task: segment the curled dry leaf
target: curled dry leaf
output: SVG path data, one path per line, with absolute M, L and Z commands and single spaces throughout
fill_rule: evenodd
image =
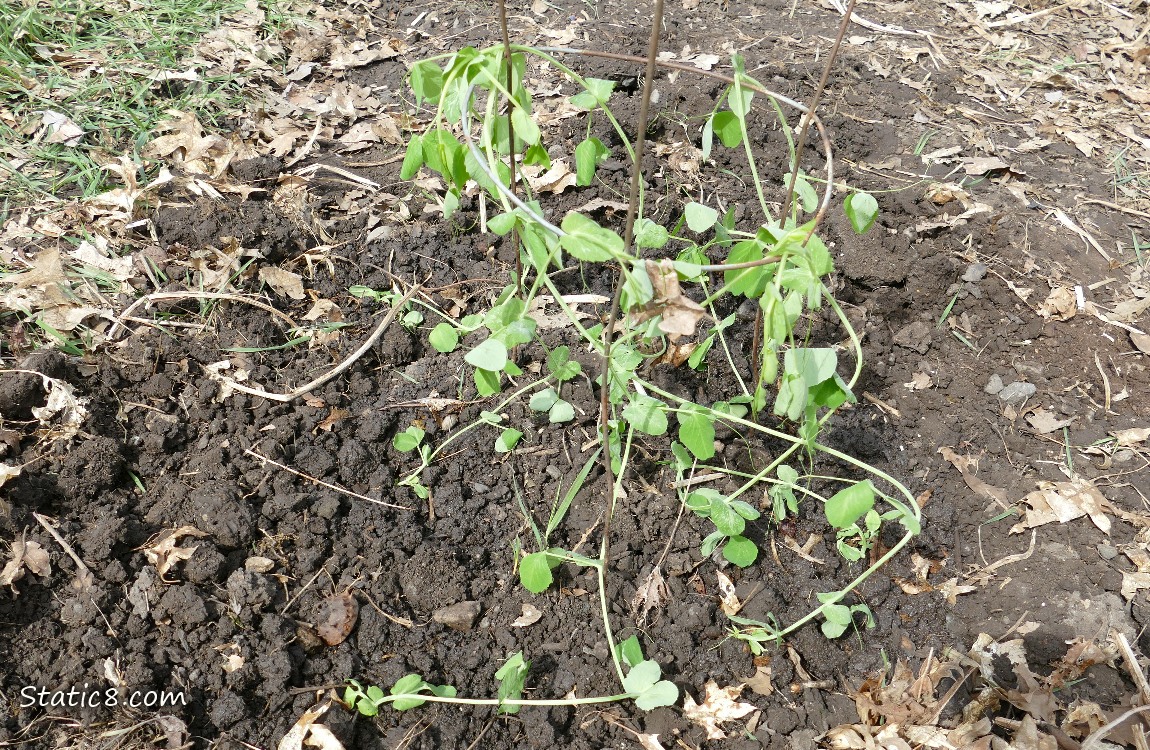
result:
M 330 596 L 322 601 L 316 611 L 315 618 L 315 631 L 328 646 L 336 646 L 343 642 L 353 630 L 358 618 L 359 604 L 349 591 L 343 593 Z
M 1040 482 L 1039 489 L 1023 497 L 1021 502 L 1029 506 L 1022 520 L 1010 529 L 1010 534 L 1054 522 L 1065 523 L 1086 515 L 1104 533 L 1109 533 L 1111 522 L 1105 512 L 1114 510 L 1110 503 L 1090 480 L 1075 475 L 1067 482 Z
M 173 583 L 171 579 L 167 578 L 167 574 L 176 563 L 190 558 L 199 546 L 181 547 L 176 546 L 181 537 L 189 536 L 201 538 L 209 535 L 191 525 L 185 525 L 177 528 L 163 531 L 147 543 L 141 549 L 149 563 L 155 566 L 162 582 Z
M 521 606 L 522 610 L 522 614 L 512 622 L 512 627 L 527 627 L 539 621 L 543 615 L 542 611 L 530 603 L 523 603 Z
M 697 704 L 689 693 L 684 696 L 683 715 L 706 730 L 708 739 L 725 739 L 728 735 L 719 725 L 723 723 L 739 719 L 757 710 L 754 705 L 737 701 L 743 690 L 743 685 L 731 686 L 722 689 L 713 680 L 707 682 L 705 687 L 706 697 L 702 704 Z
M 43 578 L 51 574 L 50 558 L 46 550 L 35 541 L 16 540 L 12 545 L 12 557 L 0 572 L 0 586 L 8 586 L 14 595 L 18 597 L 18 592 L 14 586 L 15 582 L 23 578 L 27 571 Z
M 1054 288 L 1040 306 L 1038 312 L 1042 317 L 1059 321 L 1069 320 L 1077 314 L 1077 302 L 1075 292 L 1067 287 L 1059 286 Z

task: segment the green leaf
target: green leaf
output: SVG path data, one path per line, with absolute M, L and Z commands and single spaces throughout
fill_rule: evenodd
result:
M 547 552 L 536 552 L 525 555 L 519 564 L 520 581 L 527 590 L 533 593 L 538 594 L 546 590 L 553 582 L 552 568 L 549 562 Z
M 842 635 L 852 624 L 852 614 L 850 608 L 844 605 L 836 604 L 824 606 L 823 613 L 826 619 L 821 626 L 822 631 L 827 638 L 833 639 Z
M 699 233 L 704 232 L 713 227 L 718 218 L 718 212 L 714 209 L 706 205 L 695 202 L 689 202 L 684 209 L 684 214 L 688 227 L 693 231 Z
M 631 668 L 642 662 L 644 658 L 641 644 L 638 639 L 637 635 L 633 635 L 617 645 L 617 649 L 621 660 Z
M 669 231 L 661 225 L 643 216 L 636 221 L 635 234 L 635 242 L 637 247 L 652 248 L 661 248 L 669 241 Z
M 502 431 L 495 444 L 495 451 L 501 453 L 507 453 L 512 451 L 523 435 L 522 431 L 512 428 L 507 428 Z
M 392 443 L 394 448 L 402 452 L 408 452 L 415 449 L 423 439 L 425 435 L 425 431 L 411 424 L 404 432 L 398 433 L 393 437 Z
M 742 138 L 742 133 L 738 118 L 734 112 L 725 110 L 716 113 L 712 119 L 712 125 L 714 132 L 718 134 L 723 145 L 729 148 L 734 148 L 740 145 Z
M 432 61 L 426 60 L 414 64 L 409 74 L 410 85 L 416 97 L 416 103 L 419 104 L 426 100 L 435 101 L 439 99 L 443 87 L 444 71 Z
M 527 145 L 534 145 L 539 143 L 540 139 L 540 131 L 538 126 L 534 121 L 526 110 L 520 107 L 516 107 L 512 112 L 511 118 L 515 133 L 517 138 L 521 138 Z
M 622 238 L 612 231 L 601 226 L 589 218 L 579 213 L 571 212 L 566 215 L 562 223 L 561 227 L 566 234 L 560 239 L 561 246 L 569 253 L 580 260 L 591 262 L 607 261 L 623 254 L 624 248 Z
M 606 103 L 615 85 L 615 81 L 593 78 L 585 78 L 586 90 L 569 98 L 571 105 L 585 109 L 591 109 Z
M 487 219 L 487 227 L 489 231 L 501 236 L 506 235 L 515 225 L 519 217 L 513 212 L 506 212 Z
M 745 528 L 745 520 L 731 508 L 728 499 L 721 495 L 711 499 L 710 510 L 710 518 L 716 529 L 726 536 L 736 536 L 741 535 Z
M 542 167 L 544 171 L 549 170 L 552 166 L 550 157 L 545 149 L 539 144 L 534 144 L 529 147 L 524 154 L 522 162 L 526 165 L 538 165 Z
M 413 136 L 407 147 L 401 169 L 400 174 L 400 180 L 410 180 L 416 175 L 424 163 L 424 157 L 422 137 L 417 134 Z
M 869 230 L 877 218 L 879 209 L 877 201 L 870 193 L 859 192 L 848 195 L 844 202 L 844 210 L 851 224 L 853 230 L 858 234 L 863 234 Z
M 840 529 L 847 528 L 874 507 L 875 495 L 874 488 L 869 479 L 855 484 L 840 491 L 827 500 L 825 507 L 825 511 L 828 522 L 834 527 Z
M 532 410 L 541 412 L 547 411 L 559 400 L 559 396 L 557 392 L 554 388 L 549 387 L 533 394 L 529 401 L 529 406 Z
M 754 542 L 740 535 L 735 535 L 730 538 L 723 549 L 723 557 L 732 563 L 740 567 L 747 567 L 754 563 L 758 554 L 758 549 Z
M 573 405 L 564 400 L 560 399 L 549 408 L 548 415 L 549 421 L 553 424 L 567 422 L 573 420 L 575 416 L 575 411 Z
M 464 358 L 467 363 L 479 369 L 490 371 L 498 371 L 502 369 L 508 358 L 508 349 L 504 343 L 493 338 L 488 338 L 467 353 Z
M 492 371 L 480 368 L 476 368 L 473 375 L 477 390 L 478 395 L 482 397 L 487 397 L 496 394 L 501 390 L 500 385 L 500 373 L 497 371 Z
M 677 412 L 677 418 L 680 426 L 678 435 L 679 439 L 697 459 L 705 462 L 715 456 L 714 442 L 715 438 L 714 424 L 707 414 L 701 410 L 688 408 Z
M 819 202 L 818 194 L 804 176 L 800 173 L 797 177 L 794 190 L 795 194 L 799 200 L 802 210 L 809 213 L 814 211 L 817 207 Z
M 684 471 L 688 469 L 693 465 L 694 461 L 691 455 L 683 445 L 679 441 L 674 441 L 671 446 L 672 453 L 675 458 L 679 470 Z
M 744 519 L 749 520 L 755 520 L 759 518 L 760 514 L 758 510 L 746 502 L 739 500 L 734 500 L 730 502 L 731 509 Z
M 500 701 L 510 700 L 517 700 L 522 697 L 525 680 L 531 663 L 524 660 L 522 650 L 510 657 L 494 675 L 499 682 L 498 697 Z M 499 713 L 516 714 L 522 706 L 516 705 L 506 705 L 500 704 Z
M 589 186 L 593 181 L 596 168 L 608 157 L 610 152 L 600 140 L 594 137 L 588 137 L 577 145 L 574 155 L 576 166 L 577 186 Z
M 774 267 L 772 264 L 743 269 L 729 270 L 724 273 L 724 282 L 731 294 L 755 297 L 762 295 Z M 744 240 L 733 246 L 725 262 L 729 264 L 743 263 L 760 260 L 764 257 L 763 244 L 760 240 Z
M 549 371 L 553 373 L 556 378 L 559 382 L 565 382 L 578 376 L 581 371 L 581 366 L 579 362 L 570 359 L 569 348 L 566 346 L 560 346 L 555 349 L 549 354 L 547 364 Z
M 433 348 L 442 353 L 448 353 L 454 351 L 458 345 L 459 339 L 459 334 L 455 327 L 446 322 L 442 322 L 433 328 L 429 335 L 429 342 Z
M 668 421 L 665 410 L 665 405 L 660 401 L 649 396 L 635 395 L 622 413 L 623 418 L 638 431 L 650 435 L 661 435 L 665 433 L 668 427 Z
M 653 660 L 644 660 L 635 665 L 622 680 L 623 689 L 628 693 L 639 695 L 651 688 L 658 682 L 661 675 L 661 669 L 658 663 Z
M 674 705 L 678 701 L 679 691 L 675 684 L 666 680 L 659 680 L 635 699 L 636 706 L 641 710 L 648 711 L 661 707 Z

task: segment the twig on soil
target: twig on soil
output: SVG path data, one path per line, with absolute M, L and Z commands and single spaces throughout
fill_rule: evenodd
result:
M 296 601 L 315 581 L 320 575 L 326 572 L 326 565 L 325 565 L 311 577 L 297 593 L 289 599 L 289 600 L 281 611 L 281 616 L 285 615 Z
M 393 305 L 391 309 L 375 330 L 358 349 L 337 366 L 323 375 L 285 394 L 272 393 L 262 389 L 246 386 L 228 377 L 217 374 L 218 378 L 225 382 L 228 386 L 244 393 L 286 403 L 291 401 L 325 384 L 345 371 L 375 344 L 405 305 L 423 288 L 419 284 L 410 288 L 406 294 Z
M 1114 629 L 1112 635 L 1126 664 L 1128 670 L 1139 691 L 1139 696 L 1143 704 L 1150 704 L 1150 685 L 1137 660 L 1125 635 Z
M 332 490 L 352 497 L 387 507 L 404 510 L 411 511 L 410 507 L 392 504 L 357 493 L 327 482 L 287 466 L 261 454 L 249 448 L 245 448 L 244 453 L 300 477 L 308 480 Z
M 864 399 L 873 404 L 882 411 L 898 419 L 901 419 L 901 412 L 896 408 L 868 392 L 864 392 L 863 395 Z
M 1107 724 L 1101 727 L 1086 738 L 1081 744 L 1081 750 L 1100 750 L 1103 746 L 1103 739 L 1112 731 L 1138 713 L 1150 712 L 1150 705 L 1142 705 L 1130 709 Z
M 81 575 L 81 581 L 86 584 L 90 584 L 95 579 L 88 567 L 77 554 L 71 546 L 62 537 L 51 523 L 43 516 L 37 513 L 32 513 L 33 517 L 38 521 L 63 549 L 75 563 Z
M 1143 218 L 1150 219 L 1150 213 L 1126 207 L 1104 200 L 1089 198 L 1081 198 L 1079 201 L 1080 204 L 1094 204 L 1099 205 L 1132 215 L 1138 216 Z
M 257 307 L 285 320 L 291 328 L 300 328 L 299 324 L 286 314 L 267 304 L 251 298 L 240 295 L 217 292 L 188 292 L 160 292 L 147 295 L 138 299 L 122 312 L 109 330 L 107 339 L 110 343 L 115 339 L 124 320 L 131 320 L 131 314 L 137 307 L 155 302 L 172 301 L 184 299 L 209 299 L 239 302 Z

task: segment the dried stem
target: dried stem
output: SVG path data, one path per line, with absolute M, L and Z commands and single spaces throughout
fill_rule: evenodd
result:
M 601 548 L 602 570 L 608 568 L 610 557 L 610 533 L 614 507 L 614 490 L 615 480 L 612 464 L 609 421 L 610 407 L 610 372 L 612 340 L 619 315 L 623 281 L 621 277 L 616 284 L 609 315 L 604 331 L 604 349 L 600 385 L 600 411 L 599 418 L 601 438 L 603 447 L 603 463 L 606 487 L 606 507 Z M 624 238 L 624 251 L 629 252 L 632 246 L 634 227 L 637 215 L 643 155 L 658 52 L 663 12 L 663 0 L 655 0 L 635 145 L 635 157 L 631 175 L 630 190 Z
M 507 125 L 509 144 L 509 160 L 510 190 L 514 195 L 516 182 L 516 159 L 515 136 L 512 116 L 515 104 L 512 97 L 514 93 L 514 69 L 507 21 L 506 0 L 498 0 L 498 12 L 506 69 L 506 89 L 508 93 L 507 108 Z M 522 295 L 523 283 L 523 269 L 517 230 L 513 228 L 511 234 L 511 243 L 514 250 L 516 262 L 516 283 L 517 291 Z

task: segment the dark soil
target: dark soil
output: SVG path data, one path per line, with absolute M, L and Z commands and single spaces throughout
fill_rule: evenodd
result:
M 171 708 L 197 746 L 273 748 L 324 688 L 352 679 L 385 686 L 411 671 L 470 696 L 494 696 L 493 670 L 519 649 L 532 661 L 528 684 L 531 697 L 607 694 L 618 689 L 599 619 L 594 573 L 566 564 L 557 586 L 539 597 L 525 592 L 513 572 L 513 539 L 529 540 L 512 488 L 517 481 L 538 520 L 584 464 L 581 446 L 594 431 L 593 409 L 561 429 L 514 403 L 507 416 L 527 434 L 513 456 L 494 455 L 491 431 L 475 430 L 424 475 L 430 503 L 396 485 L 414 461 L 391 446 L 394 433 L 419 422 L 432 445 L 491 405 L 477 402 L 460 354 L 440 355 L 428 345 L 426 327 L 391 326 L 375 349 L 329 385 L 286 405 L 238 392 L 225 397 L 204 367 L 228 358 L 262 388 L 282 393 L 326 371 L 357 348 L 383 315 L 380 306 L 347 295 L 353 284 L 388 290 L 394 276 L 458 297 L 475 312 L 507 281 L 510 248 L 466 227 L 476 207 L 464 205 L 463 223 L 397 222 L 366 244 L 365 213 L 345 220 L 326 203 L 346 187 L 319 187 L 316 211 L 342 256 L 305 279 L 309 292 L 338 304 L 349 326 L 323 345 L 244 354 L 221 349 L 281 344 L 285 330 L 263 311 L 232 302 L 217 305 L 203 334 L 139 327 L 108 351 L 79 359 L 33 352 L 17 366 L 65 379 L 90 401 L 92 414 L 74 441 L 57 443 L 0 491 L 0 530 L 5 540 L 34 539 L 51 554 L 51 576 L 26 576 L 0 599 L 0 744 L 46 748 L 82 734 L 94 745 L 114 746 L 101 732 L 156 717 L 155 708 L 23 706 L 25 688 L 178 692 L 187 704 Z M 898 412 L 864 398 L 834 421 L 827 442 L 902 479 L 915 494 L 929 493 L 922 536 L 856 593 L 877 618 L 877 627 L 828 642 L 813 624 L 787 640 L 812 678 L 834 689 L 789 688 L 799 679 L 784 650 L 754 658 L 728 631 L 717 597 L 716 561 L 700 559 L 704 522 L 690 517 L 668 538 L 679 509 L 661 454 L 639 464 L 613 529 L 609 611 L 619 637 L 638 633 L 646 652 L 681 689 L 700 697 L 707 681 L 737 685 L 769 663 L 776 692 L 743 696 L 764 711 L 753 732 L 726 741 L 724 748 L 804 748 L 829 727 L 858 720 L 848 694 L 870 674 L 897 659 L 917 665 L 931 650 L 968 649 L 979 632 L 999 636 L 1023 617 L 1043 625 L 1026 638 L 1034 666 L 1054 663 L 1072 638 L 1096 638 L 1113 627 L 1136 639 L 1150 620 L 1145 602 L 1125 603 L 1118 566 L 1095 549 L 1108 538 L 1085 520 L 1039 528 L 1034 554 L 952 605 L 935 593 L 908 596 L 892 579 L 912 577 L 910 554 L 946 562 L 934 584 L 1027 549 L 1029 535 L 1007 535 L 1017 517 L 994 520 L 1001 509 L 971 492 L 937 450 L 983 455 L 978 477 L 1019 499 L 1041 479 L 1062 480 L 1063 445 L 1004 414 L 1002 400 L 983 391 L 991 375 L 1035 384 L 1034 402 L 1076 420 L 1067 433 L 1072 446 L 1085 447 L 1113 430 L 1147 424 L 1150 375 L 1123 332 L 1086 316 L 1049 324 L 1032 311 L 1052 276 L 1090 285 L 1110 272 L 1077 238 L 1048 231 L 1041 207 L 1026 208 L 996 183 L 983 182 L 968 189 L 995 209 L 959 226 L 915 231 L 916 224 L 945 210 L 923 197 L 922 186 L 882 193 L 879 226 L 858 238 L 836 208 L 822 231 L 836 258 L 838 294 L 863 337 L 867 366 L 858 389 Z M 367 721 L 335 707 L 323 720 L 349 748 L 628 747 L 633 737 L 588 709 L 530 709 L 499 719 L 490 708 L 429 707 Z M 916 111 L 950 112 L 947 70 L 935 73 L 935 99 L 876 76 L 847 50 L 825 96 L 841 180 L 875 192 L 901 186 L 866 165 L 886 161 L 918 175 Z M 789 622 L 809 611 L 814 592 L 837 590 L 861 570 L 840 560 L 829 535 L 810 552 L 826 563 L 816 567 L 783 547 L 782 536 L 825 532 L 817 508 L 806 507 L 792 529 L 757 523 L 751 533 L 766 551 L 750 569 L 724 568 L 747 603 L 742 616 Z M 321 244 L 269 201 L 163 209 L 152 218 L 175 280 L 189 251 L 236 242 L 277 265 Z M 732 2 L 729 9 L 670 10 L 666 49 L 720 47 L 733 24 L 762 43 L 744 52 L 754 75 L 788 95 L 807 96 L 821 69 L 810 51 L 768 35 L 781 10 Z M 38 377 L 0 378 L 5 458 L 22 462 L 40 454 L 30 411 L 46 399 Z M 1018 156 L 1030 184 L 1108 198 L 1107 179 L 1070 152 Z M 663 81 L 654 141 L 683 139 L 681 119 L 708 113 L 720 88 L 685 75 Z M 642 14 L 603 4 L 581 27 L 597 48 L 640 52 L 646 35 Z M 1075 454 L 1075 469 L 1099 482 L 1112 504 L 1137 512 L 1149 482 L 1137 463 L 1103 468 Z M 699 748 L 706 734 L 671 708 L 644 714 L 623 703 L 608 710 L 638 730 Z M 572 549 L 602 515 L 601 477 L 594 472 L 552 542 Z M 668 604 L 638 628 L 629 606 L 637 587 L 667 544 Z M 441 7 L 429 35 L 460 33 L 458 43 L 490 43 L 495 29 L 487 12 Z M 162 576 L 141 550 L 158 531 L 186 526 L 205 533 L 177 542 L 195 551 Z M 733 389 L 718 362 L 703 373 L 663 367 L 655 382 L 704 398 Z M 667 169 L 648 179 L 657 219 L 673 218 L 698 187 Z M 347 592 L 358 602 L 358 620 L 348 640 L 330 647 L 315 635 L 337 595 Z M 1119 670 L 1103 666 L 1070 691 L 1109 704 L 1134 689 Z M 754 194 L 703 165 L 704 189 L 726 205 L 754 205 Z M 722 436 L 729 465 L 759 466 L 779 447 Z M 764 115 L 761 168 L 781 177 L 785 157 L 778 126 Z M 404 67 L 390 61 L 352 72 L 358 84 L 402 89 Z M 837 15 L 821 10 L 797 14 L 793 36 L 832 37 Z M 77 586 L 77 566 L 32 514 L 47 516 L 91 572 L 92 581 Z M 610 192 L 588 188 L 554 198 L 555 215 Z M 366 502 L 259 460 L 254 452 L 317 479 L 404 509 Z M 622 64 L 583 59 L 582 73 L 608 78 L 634 72 Z M 567 291 L 606 291 L 611 277 L 566 275 Z M 435 413 L 411 403 L 432 394 L 464 401 L 458 409 Z M 479 615 L 447 626 L 441 608 L 478 602 Z M 1133 394 L 1104 408 L 1095 360 L 1109 372 L 1110 390 Z M 392 10 L 386 32 L 399 35 L 424 8 Z M 399 163 L 356 170 L 382 184 L 397 183 Z M 950 316 L 961 320 L 970 348 L 938 320 L 957 294 Z M 159 304 L 158 308 L 194 321 L 199 302 Z M 511 627 L 527 602 L 544 613 L 534 626 Z M 597 398 L 587 381 L 577 381 L 571 400 L 590 407 Z M 716 167 L 738 170 L 742 154 L 718 149 Z M 164 736 L 172 726 L 158 723 L 134 730 L 137 740 Z M 589 7 L 578 3 L 547 15 L 561 25 Z M 1108 544 L 1130 541 L 1135 529 L 1116 522 Z M 746 367 L 751 341 L 736 335 L 736 365 Z M 994 271 L 975 282 L 960 280 L 975 261 Z M 1037 289 L 1028 306 L 1004 281 Z M 621 190 L 628 176 L 607 166 L 606 183 Z M 931 376 L 932 389 L 909 390 L 916 372 Z M 635 117 L 637 96 L 616 109 L 627 123 Z M 311 299 L 281 306 L 298 320 Z M 241 166 L 262 179 L 279 164 Z M 804 166 L 816 175 L 822 160 L 813 149 Z M 392 157 L 394 147 L 356 160 Z M 1119 221 L 1108 236 L 1130 235 Z M 560 331 L 550 343 L 575 341 Z

